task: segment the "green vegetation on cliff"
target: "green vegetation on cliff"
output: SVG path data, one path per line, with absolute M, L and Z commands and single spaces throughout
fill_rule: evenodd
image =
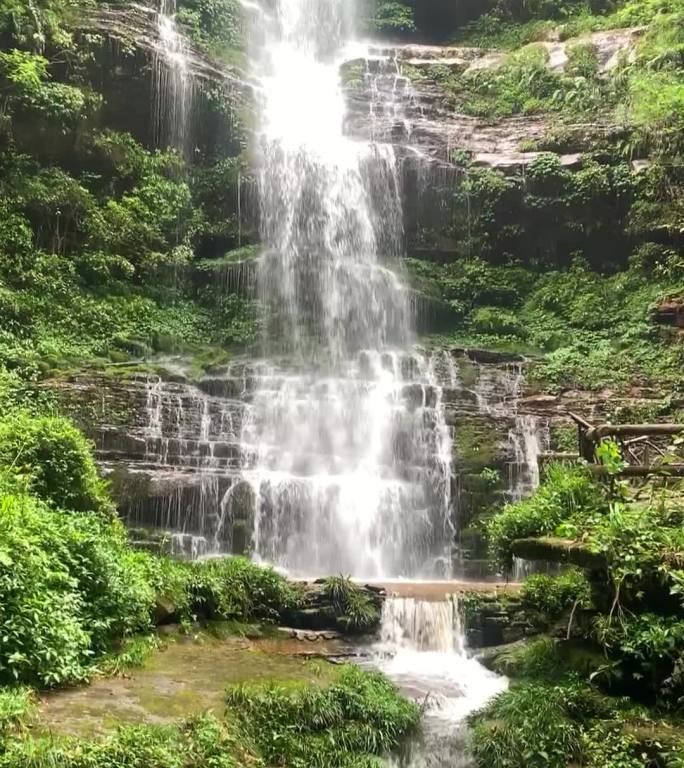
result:
M 123 45 L 112 47 L 106 36 L 82 34 L 83 11 L 57 0 L 19 5 L 8 0 L 0 4 L 0 92 L 4 101 L 0 130 L 0 364 L 27 373 L 95 360 L 116 361 L 213 345 L 241 346 L 256 339 L 255 310 L 249 301 L 198 290 L 193 275 L 202 260 L 221 256 L 251 239 L 250 228 L 238 220 L 239 180 L 248 175 L 242 158 L 243 134 L 236 114 L 242 109 L 220 80 L 195 91 L 193 105 L 200 126 L 190 146 L 167 149 L 163 137 L 155 136 L 153 106 L 149 95 L 156 77 L 154 55 Z M 240 47 L 238 5 L 234 0 L 190 0 L 179 4 L 179 20 L 200 47 L 224 58 Z M 93 2 L 88 12 L 96 17 L 100 6 Z
M 499 655 L 493 666 L 515 679 L 511 688 L 473 718 L 477 764 L 493 768 L 522 765 L 563 767 L 573 762 L 597 768 L 642 768 L 649 765 L 680 766 L 684 749 L 683 697 L 684 617 L 682 556 L 684 509 L 680 487 L 671 481 L 665 486 L 654 480 L 648 487 L 632 488 L 625 483 L 597 481 L 584 467 L 551 466 L 539 490 L 531 498 L 505 508 L 489 523 L 490 542 L 496 556 L 506 566 L 513 554 L 557 562 L 573 561 L 583 565 L 584 575 L 574 569 L 556 578 L 531 576 L 522 588 L 522 603 L 551 619 L 552 638 L 535 640 Z
M 424 210 L 419 196 L 417 223 L 410 235 L 409 272 L 416 287 L 441 304 L 440 331 L 453 344 L 531 351 L 544 356 L 535 374 L 540 386 L 554 390 L 649 385 L 671 390 L 681 388 L 684 348 L 680 331 L 663 321 L 656 308 L 667 301 L 683 301 L 684 259 L 682 254 L 684 137 L 684 70 L 681 59 L 684 6 L 680 0 L 612 3 L 518 3 L 508 0 L 491 4 L 490 11 L 458 30 L 458 44 L 498 49 L 491 64 L 468 67 L 439 65 L 405 69 L 418 85 L 437 86 L 444 95 L 446 109 L 481 121 L 504 148 L 493 152 L 504 168 L 484 167 L 477 153 L 452 148 L 452 160 L 461 170 L 428 191 Z M 621 50 L 603 52 L 583 33 L 642 25 Z M 435 214 L 436 195 L 450 201 L 447 216 Z M 519 137 L 516 149 L 508 147 L 507 136 Z

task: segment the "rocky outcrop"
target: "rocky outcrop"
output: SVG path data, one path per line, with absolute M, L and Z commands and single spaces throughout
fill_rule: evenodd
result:
M 594 570 L 601 570 L 606 568 L 607 562 L 604 554 L 595 552 L 588 546 L 576 541 L 550 537 L 541 537 L 515 540 L 512 545 L 512 551 L 515 556 L 528 560 L 549 562 L 573 565 Z
M 51 382 L 64 407 L 94 440 L 99 463 L 109 480 L 121 514 L 140 546 L 193 558 L 215 553 L 249 553 L 255 526 L 255 486 L 245 479 L 245 469 L 252 465 L 255 449 L 242 431 L 250 409 L 262 362 L 238 359 L 216 372 L 191 381 L 179 360 L 167 361 L 155 370 L 112 369 L 118 373 L 85 372 Z M 431 418 L 439 407 L 452 440 L 451 471 L 451 503 L 455 528 L 452 557 L 455 571 L 446 563 L 444 575 L 479 579 L 490 575 L 491 567 L 482 536 L 482 522 L 497 506 L 530 492 L 538 480 L 538 461 L 555 449 L 550 435 L 553 425 L 568 423 L 567 410 L 578 412 L 594 422 L 601 422 L 606 408 L 642 406 L 658 399 L 659 393 L 639 389 L 618 400 L 615 393 L 568 392 L 557 396 L 529 394 L 526 390 L 526 371 L 531 362 L 518 355 L 487 350 L 457 348 L 432 352 L 431 383 L 418 385 L 412 378 L 412 356 L 399 362 L 406 380 L 402 392 L 403 405 L 413 414 L 424 408 Z M 415 457 L 398 424 L 393 443 L 393 454 L 410 469 Z
M 525 116 L 494 121 L 457 113 L 450 105 L 445 82 L 451 77 L 466 76 L 479 70 L 499 68 L 509 59 L 509 54 L 480 48 L 407 44 L 370 48 L 366 58 L 353 60 L 344 64 L 343 73 L 349 110 L 346 129 L 352 136 L 390 142 L 409 166 L 437 161 L 441 165 L 451 165 L 451 152 L 457 150 L 467 153 L 474 165 L 516 171 L 533 161 L 540 152 L 521 150 L 521 146 L 542 141 L 549 130 L 549 120 L 543 116 Z M 623 57 L 630 58 L 643 31 L 641 27 L 597 32 L 571 40 L 546 40 L 535 44 L 546 49 L 549 69 L 563 73 L 569 61 L 569 51 L 578 44 L 591 46 L 596 55 L 599 71 L 606 73 L 613 69 Z M 589 126 L 566 126 L 565 130 L 594 136 L 613 131 L 616 127 L 598 122 Z M 561 163 L 568 167 L 579 166 L 582 153 L 570 152 L 560 155 Z
M 131 369 L 126 373 L 81 373 L 49 383 L 67 409 L 95 441 L 98 461 L 110 482 L 121 513 L 141 547 L 194 557 L 220 552 L 242 554 L 250 549 L 254 529 L 255 489 L 244 477 L 253 460 L 254 448 L 243 432 L 262 363 L 239 359 L 216 372 L 191 381 L 179 360 L 161 362 L 155 372 Z M 441 407 L 447 427 L 453 436 L 452 495 L 459 533 L 454 545 L 454 559 L 463 563 L 463 575 L 480 576 L 488 567 L 475 523 L 477 516 L 533 481 L 529 474 L 530 457 L 522 452 L 524 421 L 517 409 L 524 379 L 522 358 L 484 351 L 457 349 L 433 354 L 432 384 L 417 384 L 412 375 L 414 360 L 409 354 L 400 364 L 405 380 L 401 396 L 408 413 L 426 409 L 426 417 Z M 408 471 L 420 458 L 405 441 L 398 422 L 392 448 L 397 461 L 406 463 Z M 532 427 L 545 434 L 545 418 Z
M 679 329 L 684 329 L 684 296 L 673 296 L 665 299 L 659 303 L 654 312 L 653 319 L 657 324 L 673 326 Z
M 519 597 L 494 590 L 490 592 L 466 592 L 461 601 L 464 609 L 464 626 L 468 647 L 472 649 L 480 649 L 512 644 L 540 633 L 544 625 L 536 615 L 527 611 Z
M 281 620 L 286 626 L 296 630 L 315 632 L 333 631 L 345 635 L 372 634 L 378 630 L 380 625 L 382 604 L 387 594 L 383 588 L 371 585 L 352 585 L 357 597 L 370 607 L 368 618 L 359 625 L 349 613 L 345 612 L 344 608 L 333 601 L 325 580 L 319 580 L 304 586 L 302 601 L 296 609 L 287 612 Z

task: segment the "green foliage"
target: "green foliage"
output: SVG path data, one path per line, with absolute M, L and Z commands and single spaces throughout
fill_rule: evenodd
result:
M 545 40 L 554 27 L 554 23 L 549 20 L 533 20 L 522 23 L 507 21 L 495 14 L 488 13 L 481 16 L 458 32 L 457 39 L 459 43 L 485 48 L 493 48 L 505 50 L 515 50 L 532 43 Z
M 497 673 L 516 678 L 531 678 L 549 681 L 563 678 L 567 673 L 567 668 L 557 652 L 556 643 L 553 639 L 546 637 L 541 637 L 530 640 L 523 645 L 514 645 L 498 654 L 495 660 L 494 668 Z
M 200 765 L 215 768 L 264 768 L 275 765 L 291 768 L 380 768 L 383 755 L 417 724 L 419 711 L 415 705 L 401 698 L 394 687 L 381 676 L 363 672 L 357 668 L 345 667 L 326 689 L 311 683 L 294 687 L 263 686 L 232 688 L 228 691 L 228 706 L 224 720 L 207 713 L 174 726 L 142 725 L 126 726 L 100 740 L 41 738 L 8 740 L 0 751 L 0 768 L 174 768 L 196 768 Z
M 92 454 L 91 443 L 68 421 L 59 417 L 37 417 L 24 410 L 0 421 L 0 466 L 27 477 L 31 492 L 56 508 L 68 509 L 80 512 L 95 512 L 106 516 L 113 511 L 104 482 L 100 479 Z
M 404 3 L 391 0 L 377 0 L 374 7 L 372 17 L 369 21 L 369 25 L 372 31 L 383 33 L 404 33 L 416 31 L 414 12 L 412 7 Z
M 577 605 L 584 608 L 589 608 L 592 604 L 590 586 L 583 572 L 578 570 L 570 570 L 560 576 L 552 577 L 542 574 L 536 574 L 527 578 L 523 586 L 521 596 L 525 605 L 550 617 L 558 616 L 565 610 Z
M 525 765 L 563 768 L 571 764 L 580 764 L 592 768 L 644 768 L 654 761 L 667 766 L 676 765 L 677 755 L 681 754 L 682 742 L 676 736 L 677 730 L 667 723 L 657 724 L 644 709 L 635 707 L 629 700 L 605 697 L 573 675 L 557 678 L 558 669 L 552 666 L 553 645 L 549 641 L 538 641 L 529 648 L 539 658 L 545 657 L 547 663 L 529 668 L 533 674 L 551 678 L 556 683 L 527 680 L 516 684 L 471 718 L 473 725 L 473 749 L 478 765 L 484 768 L 514 768 Z M 643 738 L 646 733 L 654 734 L 649 738 Z
M 681 527 L 684 520 L 684 507 L 675 501 L 660 501 L 656 498 L 649 504 L 613 500 L 603 509 L 581 508 L 558 528 L 560 535 L 575 538 L 582 538 L 592 550 L 605 554 L 609 564 L 609 572 L 617 600 L 633 601 L 639 597 L 648 586 L 649 580 L 655 579 L 665 585 L 676 595 L 680 595 L 681 573 L 678 553 L 684 549 L 684 534 Z M 619 487 L 618 492 L 624 492 L 624 488 Z
M 485 467 L 479 474 L 480 479 L 482 480 L 486 488 L 490 490 L 497 488 L 501 483 L 501 474 L 499 470 L 487 467 Z
M 554 464 L 547 467 L 544 481 L 534 495 L 517 503 L 508 505 L 487 524 L 487 532 L 492 552 L 498 562 L 507 569 L 512 565 L 511 543 L 516 539 L 553 534 L 564 521 L 580 510 L 587 513 L 604 509 L 606 505 L 605 499 L 601 491 L 586 469 Z
M 215 768 L 240 768 L 245 765 L 264 768 L 264 763 L 254 754 L 231 722 L 223 722 L 208 713 L 176 726 L 138 725 L 123 727 L 108 737 L 98 741 L 71 739 L 57 740 L 52 737 L 35 740 L 11 740 L 0 755 L 0 767 L 5 768 L 124 768 L 195 768 L 200 765 Z
M 324 590 L 332 605 L 336 616 L 350 631 L 359 632 L 367 631 L 377 626 L 380 618 L 380 611 L 367 594 L 351 581 L 349 577 L 340 576 L 327 578 L 324 583 Z
M 231 111 L 233 94 L 196 93 L 195 106 L 202 111 L 203 137 L 193 162 L 212 162 L 210 169 L 191 168 L 176 152 L 155 150 L 139 142 L 150 137 L 139 121 L 121 113 L 120 90 L 129 88 L 134 99 L 143 80 L 129 74 L 129 50 L 122 47 L 121 71 L 111 78 L 101 70 L 109 66 L 103 37 L 81 34 L 76 41 L 67 30 L 87 10 L 75 9 L 71 0 L 31 0 L 28 5 L 7 0 L 0 6 L 0 89 L 3 99 L 0 140 L 0 362 L 28 376 L 85 361 L 115 360 L 215 345 L 243 345 L 257 337 L 256 307 L 230 290 L 197 296 L 190 278 L 200 250 L 203 259 L 229 247 L 238 232 L 236 186 L 215 170 L 225 167 L 244 171 L 245 163 L 239 157 L 242 147 L 232 145 L 234 131 L 225 130 L 212 98 Z M 199 46 L 213 54 L 237 62 L 242 42 L 241 10 L 236 0 L 189 0 L 179 3 L 178 18 Z M 149 89 L 144 86 L 145 104 L 130 109 L 144 117 Z M 136 138 L 122 131 L 135 130 Z
M 15 49 L 0 52 L 0 88 L 6 93 L 9 109 L 16 113 L 37 114 L 60 125 L 61 130 L 65 131 L 87 117 L 99 104 L 99 100 L 92 94 L 74 86 L 50 81 L 48 61 L 45 57 L 24 51 Z
M 4 486 L 0 507 L 1 548 L 0 553 L 0 628 L 3 640 L 0 650 L 0 680 L 5 683 L 21 681 L 50 685 L 85 679 L 92 652 L 102 649 L 112 634 L 149 627 L 149 612 L 155 596 L 143 580 L 142 556 L 128 550 L 123 533 L 117 524 L 106 522 L 97 516 L 69 515 L 51 509 L 36 498 Z
M 393 685 L 380 675 L 364 672 L 354 667 L 345 667 L 336 682 L 324 689 L 312 685 L 291 689 L 274 686 L 265 688 L 239 687 L 228 690 L 228 711 L 235 711 L 242 727 L 256 745 L 267 764 L 277 763 L 282 766 L 320 768 L 335 768 L 378 767 L 382 764 L 379 757 L 398 745 L 400 739 L 417 725 L 420 711 L 416 705 L 401 698 Z
M 263 568 L 239 557 L 198 563 L 185 563 L 156 558 L 130 547 L 121 524 L 97 516 L 56 511 L 7 480 L 0 504 L 0 624 L 3 640 L 0 650 L 0 682 L 25 681 L 43 685 L 53 685 L 85 679 L 92 672 L 92 659 L 106 655 L 96 668 L 112 672 L 140 661 L 150 649 L 150 641 L 143 637 L 114 654 L 109 653 L 115 639 L 151 629 L 154 605 L 162 598 L 173 606 L 179 619 L 190 620 L 199 615 L 208 618 L 245 621 L 274 621 L 300 603 L 300 590 L 272 570 Z
M 583 748 L 587 756 L 590 765 L 599 768 L 643 768 L 644 764 L 643 756 L 638 755 L 638 744 L 636 739 L 632 734 L 625 733 L 619 722 L 615 724 L 609 723 L 597 723 L 583 732 L 582 737 Z
M 34 710 L 35 700 L 34 692 L 29 688 L 21 686 L 17 686 L 0 689 L 0 741 L 5 739 L 10 733 L 27 720 Z
M 282 614 L 297 606 L 300 601 L 300 592 L 294 585 L 270 568 L 261 567 L 243 558 L 230 557 L 193 564 L 188 567 L 188 587 L 191 604 L 210 617 L 231 620 L 251 621 L 255 620 L 274 621 Z
M 548 270 L 540 275 L 531 266 L 526 269 L 509 265 L 497 267 L 480 260 L 460 260 L 444 265 L 408 261 L 417 287 L 444 300 L 453 312 L 453 322 L 461 327 L 455 341 L 463 345 L 538 350 L 546 353 L 530 374 L 539 385 L 552 391 L 571 389 L 600 389 L 607 386 L 624 387 L 635 381 L 649 380 L 666 386 L 681 381 L 684 346 L 658 332 L 651 319 L 652 309 L 659 298 L 676 292 L 675 285 L 646 276 L 636 261 L 629 270 L 602 276 L 591 269 L 584 260 L 576 259 L 568 269 Z M 642 258 L 653 259 L 655 270 L 677 274 L 677 257 L 656 248 L 642 251 Z M 542 183 L 554 183 L 547 175 Z
M 514 312 L 507 311 L 503 308 L 489 307 L 480 307 L 475 310 L 472 315 L 471 322 L 473 331 L 478 334 L 493 336 L 510 336 L 519 337 L 524 336 L 524 330 L 521 322 Z
M 565 69 L 566 74 L 571 76 L 584 78 L 588 80 L 594 78 L 598 75 L 599 65 L 596 46 L 592 44 L 577 42 L 567 46 L 566 52 L 568 59 Z
M 299 589 L 270 569 L 262 568 L 239 557 L 198 563 L 183 563 L 155 557 L 131 548 L 121 523 L 112 517 L 112 505 L 95 467 L 89 442 L 67 421 L 19 410 L 0 423 L 0 658 L 0 683 L 22 681 L 48 686 L 83 680 L 93 671 L 93 660 L 105 656 L 97 669 L 116 670 L 139 661 L 150 648 L 149 640 L 130 641 L 124 650 L 110 654 L 114 641 L 151 628 L 154 609 L 160 599 L 171 605 L 179 619 L 189 621 L 199 615 L 209 618 L 244 621 L 274 621 L 298 605 L 301 599 Z
M 684 646 L 684 621 L 679 617 L 664 617 L 649 613 L 622 617 L 598 616 L 595 627 L 596 637 L 610 655 L 619 660 L 621 674 L 624 680 L 644 690 L 653 691 L 663 703 L 680 701 L 684 691 L 684 669 L 682 665 L 682 650 Z
M 157 634 L 142 634 L 124 638 L 119 647 L 112 651 L 104 654 L 97 662 L 93 671 L 103 675 L 110 676 L 122 675 L 135 668 L 142 667 L 152 654 L 162 648 L 162 642 Z
M 565 768 L 568 764 L 580 760 L 582 755 L 581 726 L 574 717 L 588 707 L 586 687 L 580 685 L 529 683 L 509 690 L 501 694 L 490 704 L 472 718 L 473 732 L 473 752 L 478 764 L 490 768 L 511 768 L 516 765 L 543 768 Z
M 194 42 L 213 57 L 222 58 L 230 63 L 237 63 L 240 59 L 239 53 L 242 46 L 242 33 L 240 7 L 236 0 L 180 0 L 177 18 Z

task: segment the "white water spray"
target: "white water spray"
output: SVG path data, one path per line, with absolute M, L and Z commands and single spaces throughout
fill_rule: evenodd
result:
M 161 0 L 160 8 L 157 18 L 158 48 L 154 62 L 154 101 L 155 131 L 157 142 L 161 145 L 165 144 L 184 154 L 187 148 L 188 125 L 193 97 L 193 80 L 190 68 L 188 44 L 178 27 L 175 18 L 176 10 L 176 0 Z
M 258 290 L 269 315 L 267 353 L 289 356 L 289 366 L 270 362 L 262 371 L 242 439 L 252 459 L 243 472 L 255 490 L 255 555 L 304 576 L 340 571 L 362 577 L 432 575 L 448 561 L 452 536 L 450 500 L 450 448 L 439 388 L 432 380 L 429 360 L 411 351 L 412 321 L 407 289 L 392 268 L 402 251 L 403 230 L 399 168 L 392 144 L 353 141 L 343 133 L 346 111 L 339 70 L 352 37 L 354 9 L 349 0 L 277 0 L 272 13 L 254 16 L 252 65 L 259 90 L 260 124 L 257 145 L 261 231 L 266 251 L 261 261 Z
M 486 670 L 478 661 L 467 654 L 459 603 L 457 596 L 447 596 L 440 601 L 432 601 L 410 598 L 387 598 L 383 608 L 381 639 L 376 648 L 377 666 L 407 694 L 423 703 L 425 710 L 422 739 L 411 744 L 408 753 L 392 762 L 393 766 L 409 768 L 464 768 L 471 764 L 468 756 L 465 717 L 507 687 L 507 680 Z

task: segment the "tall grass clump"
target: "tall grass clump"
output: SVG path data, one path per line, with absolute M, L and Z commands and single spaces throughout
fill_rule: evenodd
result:
M 395 687 L 381 675 L 365 672 L 355 667 L 345 667 L 335 682 L 324 689 L 311 684 L 294 687 L 273 686 L 261 687 L 238 686 L 228 691 L 228 712 L 237 718 L 267 764 L 314 768 L 358 768 L 384 765 L 378 758 L 398 746 L 403 736 L 416 726 L 419 718 L 419 707 L 401 697 Z

